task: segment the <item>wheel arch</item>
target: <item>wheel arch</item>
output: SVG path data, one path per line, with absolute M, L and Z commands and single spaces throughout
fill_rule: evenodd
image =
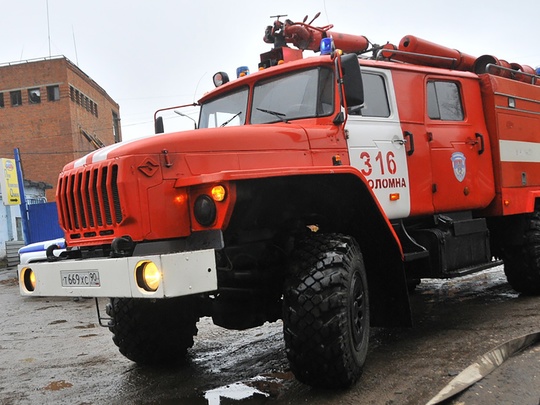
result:
M 246 228 L 260 226 L 290 228 L 287 232 L 306 231 L 308 225 L 316 225 L 321 232 L 337 232 L 353 236 L 360 245 L 366 268 L 370 298 L 371 326 L 410 326 L 412 322 L 402 256 L 401 247 L 390 223 L 382 211 L 368 185 L 354 173 L 341 172 L 269 177 L 241 181 L 237 181 L 237 203 L 229 224 L 229 229 Z

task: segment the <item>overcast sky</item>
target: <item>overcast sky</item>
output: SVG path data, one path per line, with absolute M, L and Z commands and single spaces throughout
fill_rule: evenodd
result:
M 540 65 L 540 35 L 536 30 L 540 14 L 540 0 L 513 1 L 439 0 L 287 0 L 230 2 L 213 0 L 184 1 L 82 0 L 1 0 L 0 24 L 3 33 L 0 45 L 0 63 L 4 63 L 60 55 L 66 56 L 105 89 L 120 106 L 123 139 L 131 139 L 153 133 L 153 114 L 156 109 L 193 102 L 213 87 L 212 76 L 216 71 L 225 71 L 234 78 L 236 66 L 246 65 L 253 71 L 257 69 L 259 54 L 272 48 L 262 41 L 265 27 L 272 24 L 274 15 L 285 14 L 295 22 L 322 12 L 314 25 L 334 24 L 333 31 L 366 36 L 370 41 L 380 44 L 390 42 L 397 45 L 403 36 L 411 34 L 475 56 L 490 54 L 505 60 L 535 67 Z M 193 123 L 185 118 L 176 115 L 174 125 L 191 129 Z

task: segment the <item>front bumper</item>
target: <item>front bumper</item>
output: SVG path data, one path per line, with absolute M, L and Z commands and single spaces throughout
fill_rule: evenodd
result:
M 20 294 L 26 296 L 100 297 L 162 298 L 183 296 L 217 290 L 217 275 L 214 249 L 196 251 L 121 258 L 106 258 L 33 263 L 18 266 Z M 136 267 L 142 261 L 153 261 L 161 271 L 161 283 L 155 292 L 147 292 L 137 284 Z M 63 278 L 66 279 L 66 274 L 97 274 L 100 282 L 94 282 L 92 286 L 63 286 Z M 27 272 L 29 267 L 35 273 L 35 289 L 31 292 L 26 286 L 23 275 Z

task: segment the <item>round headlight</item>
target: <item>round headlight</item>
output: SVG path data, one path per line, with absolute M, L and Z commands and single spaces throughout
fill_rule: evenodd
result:
M 200 225 L 205 226 L 209 226 L 213 224 L 216 218 L 216 212 L 217 214 L 216 206 L 214 200 L 210 196 L 206 195 L 200 195 L 196 200 L 194 204 L 194 214 L 195 218 Z
M 29 292 L 33 292 L 35 290 L 36 284 L 36 277 L 34 271 L 30 268 L 23 268 L 21 274 L 24 288 Z
M 161 282 L 161 272 L 158 267 L 154 262 L 150 261 L 142 261 L 137 264 L 136 271 L 136 278 L 138 286 L 144 290 L 150 292 L 155 292 L 158 288 Z

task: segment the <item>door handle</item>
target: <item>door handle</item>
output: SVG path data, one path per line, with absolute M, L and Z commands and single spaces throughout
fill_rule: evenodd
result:
M 485 150 L 484 139 L 483 135 L 479 133 L 476 133 L 475 136 L 478 144 L 478 142 L 480 143 L 480 147 L 478 151 L 479 156 L 480 155 L 483 154 L 484 150 Z
M 414 137 L 412 133 L 408 131 L 404 131 L 403 135 L 405 139 L 405 141 L 409 143 L 409 147 L 407 151 L 407 155 L 410 156 L 414 153 Z

